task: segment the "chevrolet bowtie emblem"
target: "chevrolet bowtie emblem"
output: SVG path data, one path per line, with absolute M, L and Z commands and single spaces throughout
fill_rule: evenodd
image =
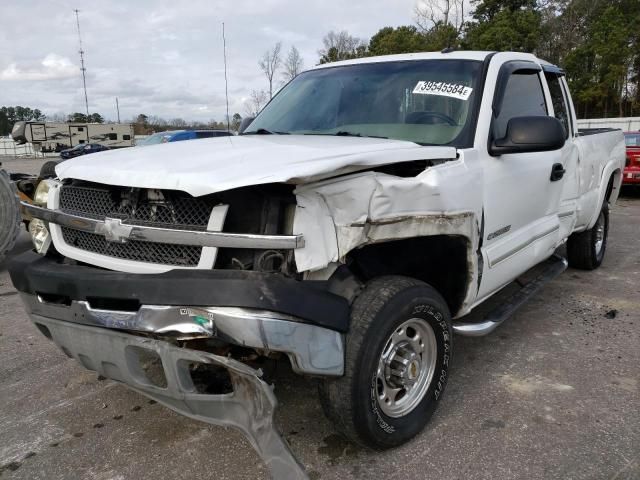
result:
M 96 233 L 99 234 L 104 235 L 105 239 L 110 242 L 125 243 L 130 239 L 130 234 L 134 226 L 123 225 L 121 219 L 111 218 L 106 217 L 104 223 L 97 226 Z

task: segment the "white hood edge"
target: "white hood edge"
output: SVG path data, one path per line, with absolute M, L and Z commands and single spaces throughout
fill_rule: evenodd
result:
M 246 186 L 273 183 L 288 183 L 301 184 L 347 172 L 396 163 L 419 160 L 456 159 L 455 147 L 422 146 L 406 141 L 356 137 L 284 135 L 252 135 L 188 141 L 102 152 L 66 161 L 56 166 L 56 172 L 60 179 L 75 179 L 111 185 L 184 191 L 195 197 Z

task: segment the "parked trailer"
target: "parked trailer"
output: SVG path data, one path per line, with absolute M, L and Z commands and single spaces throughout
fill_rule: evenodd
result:
M 132 124 L 105 124 L 83 123 L 53 123 L 20 121 L 15 123 L 11 135 L 18 145 L 29 143 L 33 145 L 35 151 L 47 153 L 56 152 L 85 143 L 97 143 L 111 148 L 130 147 L 134 145 L 134 132 Z

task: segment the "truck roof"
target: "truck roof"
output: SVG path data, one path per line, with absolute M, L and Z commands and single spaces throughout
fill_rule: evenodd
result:
M 367 57 L 328 63 L 315 66 L 308 70 L 312 70 L 340 66 L 360 64 L 388 62 L 397 61 L 425 60 L 448 59 L 469 60 L 484 61 L 488 55 L 497 52 L 487 51 L 462 51 L 452 51 L 447 53 L 437 52 L 422 52 L 401 54 Z M 549 63 L 538 58 L 533 54 L 517 52 L 500 52 L 496 55 L 507 56 L 515 60 L 528 60 L 550 65 Z

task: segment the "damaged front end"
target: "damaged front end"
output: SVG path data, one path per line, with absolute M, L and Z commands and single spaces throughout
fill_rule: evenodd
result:
M 76 359 L 84 366 L 106 377 L 120 382 L 185 416 L 214 425 L 235 427 L 243 433 L 262 458 L 274 479 L 306 479 L 307 475 L 274 425 L 274 414 L 277 402 L 271 386 L 261 379 L 262 372 L 233 359 L 205 352 L 177 347 L 166 341 L 137 336 L 114 330 L 104 329 L 55 320 L 34 315 L 33 320 L 38 328 L 51 339 L 68 355 Z M 200 393 L 190 372 L 198 365 L 219 367 L 228 372 L 230 388 L 228 393 L 212 394 Z

